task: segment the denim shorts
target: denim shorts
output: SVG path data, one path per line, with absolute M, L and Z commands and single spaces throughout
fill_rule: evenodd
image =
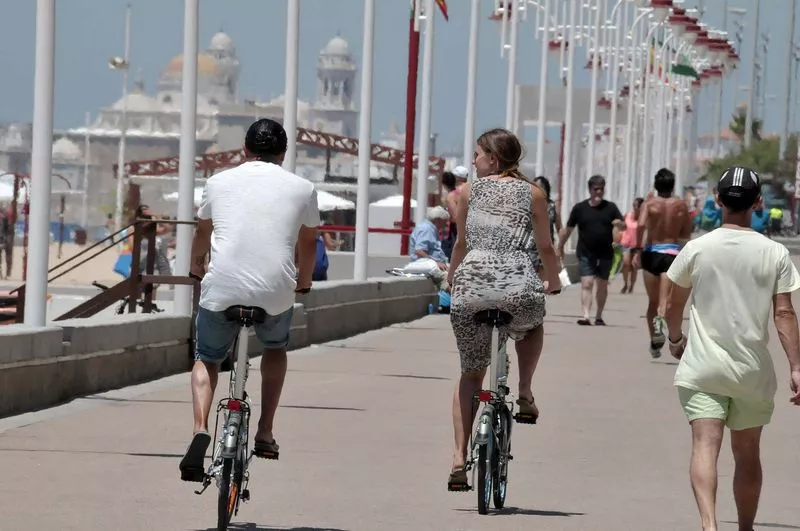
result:
M 599 258 L 582 255 L 578 257 L 579 263 L 579 271 L 581 277 L 593 277 L 604 280 L 608 280 L 609 278 L 613 260 L 611 257 L 607 258 Z
M 218 364 L 224 361 L 239 332 L 239 326 L 237 322 L 227 320 L 223 312 L 210 311 L 201 307 L 197 311 L 195 339 L 195 360 Z M 276 316 L 268 315 L 264 323 L 254 325 L 256 335 L 266 349 L 278 350 L 286 348 L 288 344 L 293 312 L 293 307 Z

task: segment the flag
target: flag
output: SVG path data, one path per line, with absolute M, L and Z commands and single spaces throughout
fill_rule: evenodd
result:
M 435 0 L 444 17 L 446 21 L 449 21 L 448 10 L 446 0 Z
M 436 5 L 438 6 L 444 17 L 446 21 L 449 21 L 448 7 L 447 6 L 446 0 L 435 0 Z M 410 5 L 411 3 L 411 13 L 413 18 L 415 4 L 415 0 L 411 0 Z

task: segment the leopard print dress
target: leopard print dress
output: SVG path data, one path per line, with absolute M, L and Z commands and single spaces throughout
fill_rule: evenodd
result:
M 476 322 L 475 313 L 488 309 L 499 309 L 512 315 L 512 322 L 501 331 L 501 342 L 509 337 L 515 340 L 524 338 L 528 332 L 542 325 L 545 313 L 545 299 L 544 286 L 536 271 L 538 253 L 534 244 L 531 186 L 528 182 L 518 179 L 507 181 L 481 178 L 473 181 L 466 224 L 467 253 L 454 275 L 451 302 L 451 321 L 460 355 L 462 373 L 475 372 L 489 367 L 491 359 L 491 327 Z

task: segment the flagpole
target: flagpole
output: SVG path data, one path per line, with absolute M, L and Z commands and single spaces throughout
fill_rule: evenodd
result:
M 546 129 L 546 104 L 548 69 L 548 53 L 550 29 L 550 0 L 545 0 L 543 20 L 544 20 L 544 30 L 541 38 L 540 61 L 539 84 L 538 118 L 537 129 L 536 174 L 538 176 L 544 175 L 545 171 L 544 162 L 544 153 Z
M 468 56 L 467 95 L 463 152 L 463 165 L 468 168 L 471 168 L 472 155 L 475 138 L 475 106 L 477 74 L 477 56 L 479 36 L 479 14 L 480 0 L 472 0 L 471 5 L 469 49 Z
M 177 215 L 179 221 L 188 222 L 194 220 L 194 205 L 197 99 L 199 8 L 199 0 L 185 0 L 184 15 L 184 29 L 181 110 L 181 134 L 179 148 L 179 191 Z M 191 250 L 194 228 L 187 224 L 178 224 L 177 229 L 175 270 L 174 274 L 184 276 L 189 274 L 191 267 Z M 175 312 L 181 315 L 192 315 L 193 309 L 192 285 L 176 285 L 174 292 L 174 304 Z
M 356 207 L 355 258 L 354 279 L 358 281 L 366 281 L 368 274 L 369 187 L 370 183 L 372 98 L 373 84 L 373 48 L 374 42 L 375 0 L 364 0 L 364 17 L 361 89 L 358 160 L 357 200 Z
M 299 31 L 299 22 L 300 0 L 288 0 L 287 5 L 286 61 L 285 70 L 284 119 L 284 126 L 288 139 L 287 151 L 284 160 L 283 167 L 293 173 L 296 168 L 296 148 L 297 126 L 298 98 Z
M 403 199 L 401 227 L 405 232 L 411 228 L 411 221 L 410 204 L 413 180 L 413 156 L 415 139 L 416 117 L 416 104 L 417 94 L 420 36 L 416 28 L 417 14 L 417 3 L 421 0 L 413 0 L 414 4 L 409 19 L 409 41 L 406 104 L 405 147 L 403 187 Z M 409 251 L 409 235 L 405 233 L 401 236 L 401 244 L 400 255 L 407 255 Z
M 432 80 L 433 70 L 433 51 L 436 14 L 434 10 L 434 0 L 425 0 L 425 47 L 423 53 L 422 78 L 421 115 L 419 147 L 418 151 L 419 155 L 417 173 L 417 189 L 416 193 L 417 205 L 414 218 L 416 224 L 421 224 L 426 218 L 426 211 L 428 191 L 427 190 L 431 129 Z
M 509 14 L 511 26 L 510 33 L 510 47 L 508 61 L 507 92 L 506 93 L 506 112 L 505 125 L 506 129 L 513 131 L 514 123 L 514 111 L 515 107 L 514 102 L 516 79 L 518 39 L 519 17 L 518 0 L 510 0 L 511 10 Z
M 25 294 L 24 325 L 43 327 L 46 323 L 47 278 L 49 259 L 50 229 L 50 199 L 52 187 L 52 156 L 55 36 L 56 11 L 55 0 L 37 0 L 36 8 L 35 67 L 31 165 L 29 229 L 29 257 L 26 270 L 27 288 Z

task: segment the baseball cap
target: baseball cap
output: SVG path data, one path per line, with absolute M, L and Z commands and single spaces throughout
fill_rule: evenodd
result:
M 721 198 L 734 198 L 739 201 L 744 202 L 749 200 L 754 202 L 760 194 L 760 180 L 758 175 L 754 170 L 744 167 L 735 166 L 727 169 L 722 175 L 717 186 L 718 192 Z
M 463 179 L 468 179 L 469 175 L 469 171 L 466 167 L 462 166 L 456 166 L 452 171 L 453 175 L 458 178 Z

